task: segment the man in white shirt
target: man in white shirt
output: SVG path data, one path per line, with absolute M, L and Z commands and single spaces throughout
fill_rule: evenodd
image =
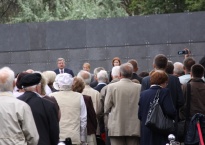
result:
M 191 79 L 190 70 L 191 72 L 191 67 L 196 63 L 194 59 L 192 57 L 189 57 L 185 58 L 183 63 L 184 65 L 183 69 L 184 68 L 185 75 L 180 76 L 179 79 L 181 84 L 185 84 Z

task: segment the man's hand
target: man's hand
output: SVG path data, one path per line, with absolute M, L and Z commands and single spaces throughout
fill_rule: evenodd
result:
M 184 55 L 184 57 L 185 59 L 191 56 L 191 52 L 188 48 L 184 48 L 184 50 L 188 52 L 188 53 Z

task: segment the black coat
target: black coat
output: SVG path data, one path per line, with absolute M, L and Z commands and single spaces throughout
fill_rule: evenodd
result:
M 25 102 L 30 106 L 36 125 L 39 135 L 39 141 L 38 145 L 57 145 L 59 140 L 59 133 L 58 114 L 54 104 L 51 102 L 47 100 L 42 98 L 37 94 L 33 92 L 29 91 L 28 91 L 19 97 L 17 98 Z
M 149 89 L 145 91 L 141 92 L 139 104 L 138 117 L 141 121 L 141 134 L 140 145 L 164 145 L 169 142 L 168 139 L 168 134 L 164 134 L 152 131 L 147 127 L 145 125 L 146 120 L 149 108 L 150 108 L 150 103 L 153 102 L 155 95 L 158 89 L 160 89 L 160 87 L 158 86 L 154 86 Z M 173 119 L 175 118 L 176 114 L 176 110 L 172 102 L 172 98 L 171 98 L 169 89 L 165 88 L 161 90 L 159 98 L 159 103 L 164 113 L 164 114 Z
M 178 77 L 172 75 L 168 75 L 169 79 L 168 77 L 168 83 L 167 88 L 169 88 L 171 94 L 172 100 L 174 105 L 177 110 L 184 105 L 184 99 L 182 91 L 180 82 L 179 81 Z M 142 86 L 141 91 L 142 91 L 146 90 L 150 88 L 150 76 L 148 76 L 142 79 Z
M 131 80 L 135 79 L 139 81 L 141 85 L 142 82 L 142 78 L 135 73 L 133 73 L 131 79 Z
M 67 68 L 64 68 L 64 73 L 66 73 L 71 74 L 74 78 L 74 74 L 72 70 Z M 54 71 L 56 74 L 60 74 L 59 69 L 55 69 Z

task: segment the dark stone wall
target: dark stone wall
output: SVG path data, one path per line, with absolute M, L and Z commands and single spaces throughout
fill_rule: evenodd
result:
M 72 69 L 75 74 L 82 68 L 82 64 L 86 61 L 90 63 L 92 72 L 95 67 L 103 66 L 108 72 L 112 67 L 111 62 L 113 57 L 117 56 L 121 58 L 122 62 L 126 62 L 130 59 L 136 59 L 139 64 L 139 72 L 152 70 L 152 61 L 155 55 L 160 53 L 164 54 L 172 61 L 183 61 L 183 56 L 179 56 L 177 52 L 187 47 L 192 51 L 193 56 L 196 60 L 198 62 L 201 57 L 205 55 L 205 12 L 197 12 L 193 13 L 186 13 L 170 14 L 156 15 L 140 16 L 120 18 L 99 19 L 93 20 L 85 20 L 65 21 L 41 23 L 7 24 L 0 24 L 0 67 L 7 66 L 11 67 L 16 72 L 20 72 L 29 68 L 40 71 L 51 70 L 56 69 L 56 61 L 59 56 L 65 58 L 67 67 Z

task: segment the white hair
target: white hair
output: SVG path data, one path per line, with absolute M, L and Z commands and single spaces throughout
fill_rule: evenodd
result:
M 89 72 L 82 70 L 77 74 L 77 77 L 81 78 L 87 86 L 88 85 L 89 85 L 91 81 L 91 74 Z
M 175 74 L 182 75 L 184 71 L 183 67 L 184 65 L 180 62 L 176 62 L 172 65 L 174 65 L 174 70 L 173 71 Z
M 0 69 L 0 91 L 2 92 L 9 91 L 13 91 L 13 85 L 15 77 L 14 75 L 14 71 L 12 70 L 8 67 L 4 67 Z
M 120 66 L 115 66 L 112 68 L 112 72 L 111 72 L 113 77 L 119 77 L 120 75 Z
M 34 86 L 25 87 L 24 90 L 27 91 L 35 91 L 36 93 L 36 86 L 38 85 L 32 85 Z
M 98 74 L 97 72 L 97 76 L 98 82 L 102 82 L 106 83 L 108 79 L 108 76 L 107 71 L 103 70 L 101 70 Z

